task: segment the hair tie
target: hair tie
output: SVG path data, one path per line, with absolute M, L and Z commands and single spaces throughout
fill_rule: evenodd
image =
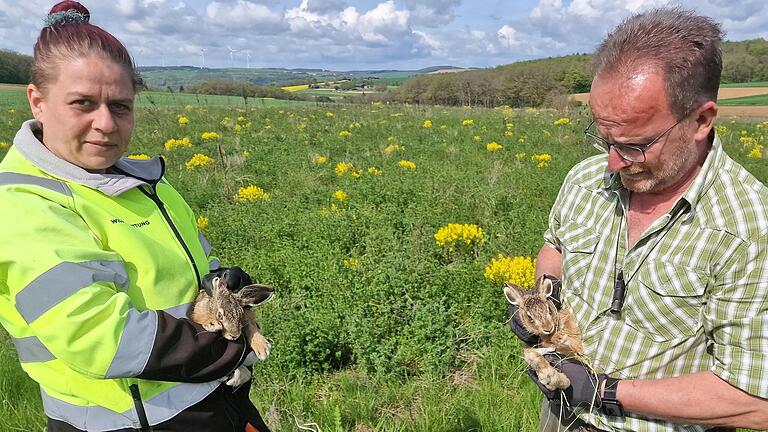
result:
M 88 23 L 90 15 L 73 9 L 64 11 L 51 13 L 46 17 L 45 22 L 46 26 L 48 27 L 56 25 L 84 23 Z

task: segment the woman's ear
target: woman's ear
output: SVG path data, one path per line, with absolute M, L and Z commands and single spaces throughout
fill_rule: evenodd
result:
M 44 99 L 42 91 L 33 84 L 29 84 L 27 87 L 27 97 L 31 111 L 36 120 L 40 121 L 43 109 L 43 105 Z

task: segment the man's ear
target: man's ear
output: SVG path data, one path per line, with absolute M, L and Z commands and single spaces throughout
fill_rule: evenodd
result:
M 718 105 L 713 101 L 708 101 L 699 107 L 697 111 L 698 115 L 696 119 L 697 125 L 697 129 L 693 137 L 695 141 L 699 142 L 707 140 L 709 133 L 714 126 L 714 122 L 718 111 Z
M 33 84 L 29 84 L 27 87 L 27 97 L 31 111 L 36 120 L 40 121 L 43 108 L 42 107 L 44 100 L 43 94 L 41 90 Z

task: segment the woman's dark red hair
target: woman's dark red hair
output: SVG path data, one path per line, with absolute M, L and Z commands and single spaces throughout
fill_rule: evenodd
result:
M 42 90 L 56 81 L 60 63 L 74 61 L 94 55 L 108 59 L 123 67 L 132 79 L 135 92 L 140 87 L 141 80 L 131 57 L 124 45 L 112 35 L 101 28 L 89 23 L 90 13 L 87 8 L 78 2 L 68 0 L 57 3 L 51 10 L 48 17 L 49 25 L 43 28 L 34 47 L 34 60 L 31 70 L 31 82 Z

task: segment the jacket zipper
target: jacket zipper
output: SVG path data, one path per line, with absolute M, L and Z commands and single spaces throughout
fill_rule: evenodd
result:
M 195 262 L 191 252 L 167 211 L 162 201 L 156 193 L 155 185 L 151 185 L 151 192 L 147 192 L 143 187 L 137 187 L 140 191 L 151 199 L 158 207 L 167 223 L 172 230 L 177 239 L 183 248 L 195 273 L 198 284 L 198 290 L 201 289 L 201 276 Z
M 141 427 L 140 431 L 145 432 L 152 432 L 152 428 L 149 424 L 139 390 L 138 385 L 133 383 L 129 388 L 132 395 L 136 411 Z

